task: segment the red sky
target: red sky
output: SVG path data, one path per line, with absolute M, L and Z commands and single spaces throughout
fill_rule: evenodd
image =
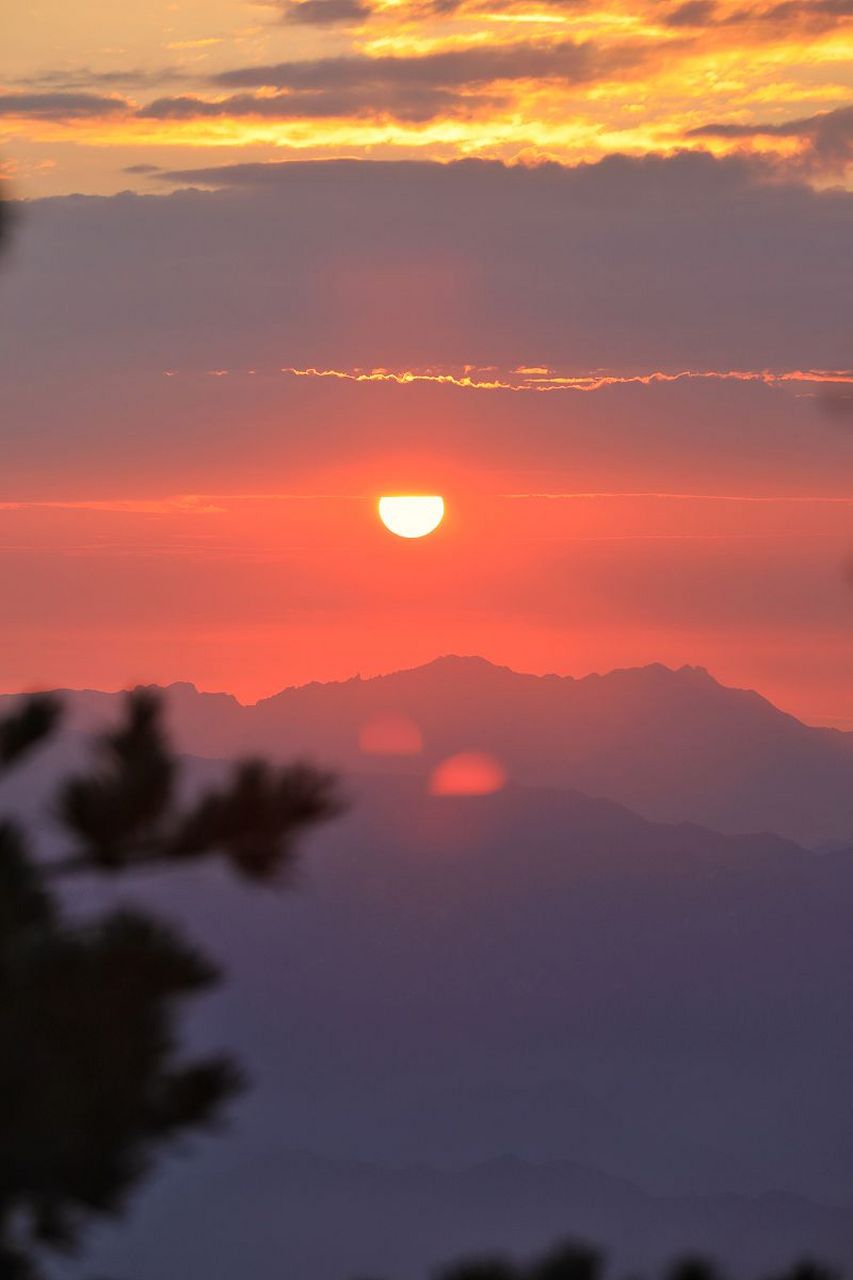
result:
M 290 683 L 391 670 L 450 652 L 477 653 L 524 670 L 580 673 L 654 661 L 703 664 L 724 681 L 757 688 L 807 720 L 853 726 L 853 442 L 850 29 L 848 6 L 817 0 L 785 5 L 583 3 L 460 0 L 438 17 L 430 4 L 148 4 L 140 14 L 93 4 L 83 24 L 52 3 L 16 16 L 0 110 L 0 151 L 12 176 L 18 224 L 0 271 L 0 590 L 0 688 L 186 680 L 253 699 Z M 380 493 L 442 492 L 449 508 L 441 531 L 421 544 L 395 541 L 375 518 Z
M 4 537 L 3 590 L 9 623 L 0 652 L 6 687 L 44 683 L 115 687 L 134 680 L 192 679 L 205 688 L 226 688 L 251 701 L 288 683 L 381 672 L 453 651 L 477 653 L 522 669 L 576 673 L 647 662 L 700 663 L 731 683 L 754 685 L 810 718 L 840 723 L 851 707 L 838 693 L 849 687 L 853 597 L 843 578 L 853 501 L 642 496 L 514 496 L 449 487 L 446 521 L 435 535 L 417 543 L 395 539 L 379 525 L 373 497 L 345 493 L 274 497 L 217 495 L 170 501 L 11 507 L 0 512 Z

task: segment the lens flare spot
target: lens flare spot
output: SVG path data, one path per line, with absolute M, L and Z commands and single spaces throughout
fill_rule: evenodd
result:
M 373 755 L 417 755 L 423 750 L 422 734 L 416 722 L 406 715 L 394 713 L 377 714 L 359 728 L 358 741 L 359 750 L 364 754 Z
M 379 498 L 378 510 L 381 521 L 389 531 L 400 537 L 410 539 L 421 538 L 433 532 L 442 521 L 445 511 L 444 499 L 437 495 L 396 495 Z
M 473 752 L 463 752 L 447 758 L 437 765 L 429 780 L 429 793 L 438 796 L 471 796 L 492 794 L 501 790 L 506 785 L 507 777 L 505 769 L 495 757 L 485 753 Z

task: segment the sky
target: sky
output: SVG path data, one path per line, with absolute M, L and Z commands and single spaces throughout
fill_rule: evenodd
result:
M 684 147 L 717 155 L 752 153 L 797 169 L 822 184 L 838 179 L 851 155 L 850 62 L 853 49 L 850 0 L 324 0 L 149 0 L 137 6 L 117 6 L 106 0 L 36 0 L 5 18 L 4 44 L 5 83 L 0 105 L 6 164 L 33 195 L 75 191 L 108 193 L 146 177 L 156 186 L 156 171 L 274 158 L 454 159 L 473 156 L 527 163 L 548 159 L 571 165 L 611 155 L 670 155 Z
M 136 7 L 43 0 L 4 17 L 0 152 L 15 228 L 0 266 L 0 581 L 0 687 L 120 687 L 130 682 L 188 680 L 253 700 L 294 682 L 375 674 L 451 652 L 476 653 L 519 669 L 574 674 L 652 662 L 703 664 L 725 682 L 756 688 L 808 721 L 853 728 L 853 251 L 853 6 L 849 1 L 483 0 L 149 3 Z M 444 494 L 448 513 L 438 532 L 415 544 L 393 539 L 375 517 L 379 494 L 409 491 Z

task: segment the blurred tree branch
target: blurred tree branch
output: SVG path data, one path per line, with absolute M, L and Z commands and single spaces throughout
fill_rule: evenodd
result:
M 343 806 L 334 777 L 303 763 L 278 768 L 259 760 L 237 763 L 224 783 L 185 803 L 179 797 L 179 764 L 163 730 L 161 701 L 146 690 L 127 695 L 122 724 L 96 740 L 93 765 L 62 782 L 53 812 L 73 849 L 54 862 L 36 855 L 23 824 L 7 818 L 0 823 L 0 1280 L 36 1280 L 42 1250 L 70 1250 L 80 1245 L 83 1226 L 94 1215 L 119 1213 L 163 1146 L 181 1134 L 213 1123 L 242 1086 L 242 1074 L 232 1058 L 221 1054 L 188 1061 L 181 1054 L 176 1020 L 180 1002 L 211 988 L 221 977 L 219 970 L 177 930 L 144 911 L 116 908 L 83 923 L 66 919 L 56 888 L 57 878 L 70 874 L 115 875 L 145 866 L 168 868 L 218 857 L 240 878 L 262 883 L 291 882 L 298 838 L 311 827 L 338 814 Z M 0 723 L 0 778 L 6 777 L 56 734 L 63 716 L 57 699 L 41 695 L 27 699 Z

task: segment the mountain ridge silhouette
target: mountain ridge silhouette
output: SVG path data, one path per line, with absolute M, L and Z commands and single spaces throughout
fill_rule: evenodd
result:
M 385 1166 L 320 1156 L 308 1150 L 282 1148 L 247 1158 L 246 1153 L 211 1160 L 208 1168 L 183 1180 L 179 1176 L 151 1195 L 134 1221 L 118 1232 L 100 1230 L 95 1255 L 102 1268 L 151 1280 L 178 1264 L 182 1274 L 228 1276 L 247 1270 L 258 1280 L 274 1280 L 285 1271 L 331 1280 L 347 1274 L 377 1274 L 412 1279 L 433 1273 L 442 1256 L 499 1249 L 522 1254 L 564 1236 L 606 1240 L 609 1260 L 617 1267 L 657 1267 L 689 1248 L 711 1251 L 738 1277 L 783 1267 L 805 1238 L 820 1244 L 826 1259 L 844 1264 L 850 1252 L 849 1208 L 829 1208 L 783 1192 L 756 1196 L 652 1197 L 633 1184 L 569 1160 L 530 1162 L 510 1155 L 447 1170 L 428 1165 Z M 187 1233 L 186 1221 L 205 1223 L 205 1228 Z M 319 1224 L 334 1222 L 335 1231 L 322 1230 Z
M 202 692 L 186 681 L 164 687 L 176 744 L 186 754 L 215 757 L 260 753 L 284 760 L 300 753 L 350 772 L 403 772 L 427 775 L 444 759 L 459 752 L 483 752 L 495 757 L 512 781 L 577 790 L 615 800 L 647 818 L 665 822 L 690 821 L 729 833 L 767 830 L 813 847 L 853 838 L 853 732 L 807 725 L 754 691 L 723 686 L 704 667 L 655 664 L 580 677 L 520 673 L 475 656 L 445 655 L 428 663 L 385 675 L 291 686 L 247 706 L 228 693 Z M 360 734 L 377 716 L 404 716 L 424 742 L 421 753 L 397 756 L 364 754 L 359 745 Z M 89 729 L 114 713 L 120 695 L 85 689 L 65 692 L 73 729 Z

